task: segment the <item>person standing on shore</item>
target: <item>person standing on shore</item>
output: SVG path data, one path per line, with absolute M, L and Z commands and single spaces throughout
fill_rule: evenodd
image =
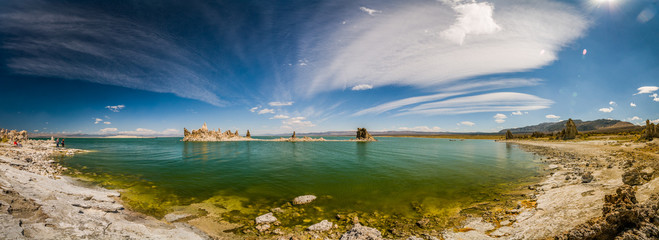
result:
M 64 149 L 65 146 L 64 139 L 62 139 L 61 141 L 61 145 Z
M 57 137 L 56 143 L 56 147 L 59 147 L 60 143 L 60 139 L 58 138 Z

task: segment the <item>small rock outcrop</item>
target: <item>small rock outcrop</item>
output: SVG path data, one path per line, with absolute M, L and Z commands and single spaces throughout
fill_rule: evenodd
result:
M 301 205 L 309 203 L 315 200 L 317 197 L 313 195 L 302 195 L 304 196 L 299 196 L 293 199 L 292 203 L 295 205 Z
M 272 212 L 269 212 L 269 213 L 259 216 L 255 219 L 255 223 L 258 224 L 265 224 L 272 223 L 277 221 L 277 220 L 276 216 L 275 218 Z
M 9 142 L 27 140 L 28 136 L 27 131 L 23 130 L 21 131 L 4 129 L 0 128 L 0 140 L 3 141 L 11 141 Z
M 249 130 L 247 130 L 246 135 L 245 137 L 250 138 L 251 138 L 251 135 Z
M 505 139 L 513 139 L 514 137 L 511 131 L 509 130 L 506 131 Z
M 640 139 L 643 140 L 652 141 L 654 137 L 659 137 L 659 124 L 656 125 L 648 120 L 646 120 L 646 126 L 644 130 L 642 131 Z
M 356 140 L 361 141 L 377 141 L 372 135 L 368 133 L 368 131 L 364 128 L 358 128 L 356 134 Z
M 296 138 L 296 132 L 294 131 L 291 137 L 292 138 Z
M 375 240 L 382 239 L 382 235 L 381 232 L 374 228 L 366 227 L 358 223 L 353 226 L 353 228 L 349 230 L 341 236 L 340 240 Z
M 307 230 L 312 231 L 317 231 L 322 232 L 331 230 L 333 227 L 335 225 L 327 220 L 322 220 L 321 222 L 314 224 L 308 227 Z
M 615 194 L 605 196 L 602 212 L 602 217 L 594 218 L 583 224 L 579 225 L 573 229 L 561 235 L 555 237 L 555 239 L 655 239 L 659 239 L 659 229 L 656 224 L 659 205 L 659 196 L 655 194 L 644 204 L 638 203 L 635 194 L 634 188 L 628 185 L 624 185 L 617 189 Z
M 194 130 L 190 131 L 184 128 L 184 137 L 182 141 L 237 141 L 252 140 L 248 137 L 243 137 L 238 134 L 238 131 L 232 132 L 228 130 L 223 133 L 218 128 L 217 131 L 209 130 L 206 123 L 204 123 L 201 129 Z
M 560 140 L 566 140 L 575 139 L 578 133 L 576 125 L 572 119 L 570 118 L 566 123 L 565 129 L 563 129 L 559 134 L 558 132 L 557 139 Z

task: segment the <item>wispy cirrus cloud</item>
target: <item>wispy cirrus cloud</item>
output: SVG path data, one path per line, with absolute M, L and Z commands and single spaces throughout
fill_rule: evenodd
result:
M 476 124 L 470 121 L 463 121 L 456 124 L 459 126 L 468 126 L 470 127 L 476 125 Z
M 217 85 L 212 83 L 209 78 L 201 73 L 203 69 L 213 69 L 213 65 L 208 63 L 196 53 L 177 43 L 174 38 L 153 28 L 125 18 L 120 18 L 97 11 L 90 11 L 72 4 L 67 5 L 44 1 L 25 0 L 9 2 L 0 9 L 0 33 L 8 37 L 1 47 L 17 54 L 7 60 L 7 67 L 15 73 L 27 75 L 85 81 L 162 93 L 172 93 L 178 96 L 198 100 L 219 106 L 224 103 L 213 91 Z
M 292 101 L 284 102 L 280 102 L 277 101 L 268 103 L 270 106 L 274 106 L 278 107 L 283 106 L 289 106 L 293 105 L 294 102 Z
M 116 128 L 104 128 L 100 130 L 99 131 L 99 132 L 104 133 L 109 133 L 118 131 L 118 129 Z
M 373 88 L 373 86 L 369 84 L 360 84 L 358 85 L 357 85 L 351 88 L 352 91 L 357 91 L 368 90 Z
M 282 128 L 287 129 L 302 129 L 312 127 L 316 125 L 309 121 L 304 117 L 293 117 L 282 121 Z
M 432 127 L 424 126 L 417 126 L 413 127 L 400 127 L 397 129 L 405 131 L 426 132 L 436 132 L 441 131 L 441 128 L 436 126 Z
M 275 113 L 274 109 L 271 109 L 265 108 L 258 111 L 259 116 L 260 115 L 265 114 L 269 114 L 267 113 L 273 114 Z
M 519 2 L 476 3 L 462 7 L 465 12 L 455 15 L 455 5 L 417 2 L 401 7 L 386 9 L 387 13 L 374 18 L 356 16 L 351 27 L 338 27 L 333 31 L 309 31 L 310 38 L 301 45 L 301 56 L 323 56 L 309 59 L 314 67 L 298 69 L 296 83 L 297 91 L 307 96 L 312 96 L 320 92 L 349 88 L 367 82 L 375 88 L 389 85 L 436 89 L 440 86 L 459 86 L 476 77 L 499 73 L 527 71 L 543 67 L 557 60 L 557 52 L 565 46 L 583 35 L 589 23 L 578 10 L 567 4 L 539 0 Z M 458 35 L 465 35 L 461 45 L 442 36 L 443 31 L 454 29 L 462 29 Z
M 383 12 L 381 11 L 365 7 L 364 8 L 363 6 L 359 8 L 361 11 L 366 13 L 371 16 L 375 16 L 377 14 Z
M 290 117 L 286 115 L 283 115 L 279 114 L 281 115 L 276 115 L 269 119 L 286 119 L 290 118 Z

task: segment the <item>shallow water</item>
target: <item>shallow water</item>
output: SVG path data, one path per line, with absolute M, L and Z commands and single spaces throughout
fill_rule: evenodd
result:
M 103 186 L 132 190 L 126 196 L 140 210 L 156 215 L 163 215 L 168 207 L 204 201 L 215 196 L 234 197 L 247 207 L 268 208 L 280 206 L 300 195 L 312 194 L 320 197 L 315 203 L 317 215 L 334 216 L 338 212 L 376 212 L 413 217 L 417 215 L 447 215 L 471 204 L 500 198 L 504 189 L 538 175 L 539 166 L 533 155 L 518 149 L 515 145 L 487 140 L 450 141 L 446 139 L 414 138 L 379 138 L 378 142 L 361 143 L 349 142 L 181 142 L 179 138 L 158 138 L 154 139 L 66 139 L 67 147 L 92 150 L 96 151 L 64 159 L 63 164 L 79 171 Z M 415 208 L 415 204 L 423 206 L 422 210 Z M 348 139 L 330 137 L 327 139 Z

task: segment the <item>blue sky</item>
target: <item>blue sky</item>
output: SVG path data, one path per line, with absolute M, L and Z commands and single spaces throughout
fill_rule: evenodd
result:
M 488 132 L 570 118 L 588 120 L 611 118 L 640 123 L 646 119 L 659 121 L 659 44 L 659 3 L 655 1 L 605 0 L 554 1 L 544 0 L 510 1 L 425 0 L 395 1 L 338 0 L 326 1 L 65 1 L 5 0 L 0 3 L 0 79 L 3 99 L 0 103 L 0 127 L 46 133 L 125 134 L 134 135 L 181 135 L 183 127 L 198 128 L 206 121 L 210 128 L 249 130 L 255 134 L 349 130 L 362 127 L 372 130 L 414 130 L 421 131 Z

